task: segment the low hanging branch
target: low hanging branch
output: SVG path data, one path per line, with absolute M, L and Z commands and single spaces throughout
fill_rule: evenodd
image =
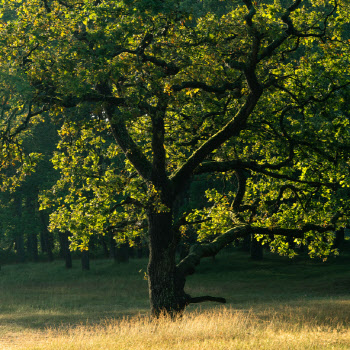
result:
M 244 237 L 250 233 L 250 225 L 243 225 L 234 228 L 228 231 L 224 234 L 217 238 L 213 242 L 206 244 L 196 245 L 192 246 L 189 253 L 177 266 L 177 280 L 179 289 L 182 290 L 184 288 L 187 276 L 193 274 L 197 265 L 199 265 L 201 258 L 205 257 L 214 256 L 223 248 L 228 244 L 234 240 L 239 237 Z M 207 301 L 211 301 L 223 303 L 226 303 L 226 299 L 221 297 L 204 296 L 198 297 L 192 297 L 185 293 L 183 302 L 185 306 L 194 303 L 198 303 Z
M 227 245 L 232 242 L 236 239 L 247 235 L 253 232 L 250 225 L 242 225 L 231 229 L 227 231 L 222 235 L 218 237 L 210 243 L 204 244 L 200 244 L 192 246 L 189 253 L 177 266 L 177 270 L 178 274 L 184 276 L 184 278 L 189 275 L 193 274 L 197 265 L 199 265 L 201 258 L 207 257 L 214 256 Z
M 234 227 L 212 241 L 211 243 L 195 245 L 191 247 L 189 254 L 177 265 L 177 276 L 178 282 L 181 286 L 185 286 L 186 277 L 194 273 L 196 265 L 199 265 L 201 258 L 214 256 L 227 245 L 237 239 L 252 234 L 279 235 L 288 237 L 303 238 L 306 232 L 315 231 L 321 233 L 335 230 L 335 224 L 342 214 L 338 212 L 332 219 L 330 225 L 323 226 L 312 224 L 306 224 L 300 228 L 296 229 L 259 227 L 255 227 L 247 224 Z M 186 304 L 210 301 L 226 303 L 226 299 L 221 297 L 204 296 L 198 297 L 192 297 L 186 294 Z

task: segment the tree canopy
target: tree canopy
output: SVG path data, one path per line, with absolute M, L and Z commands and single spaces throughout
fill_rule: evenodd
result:
M 54 166 L 61 171 L 61 178 L 51 191 L 43 196 L 43 206 L 55 205 L 55 210 L 51 217 L 51 227 L 70 230 L 74 247 L 86 248 L 91 234 L 103 234 L 112 229 L 120 241 L 142 235 L 149 241 L 150 255 L 148 273 L 152 313 L 182 309 L 189 303 L 205 300 L 222 300 L 209 297 L 193 298 L 184 292 L 185 279 L 194 269 L 202 257 L 214 255 L 227 244 L 245 235 L 254 234 L 281 254 L 295 254 L 285 237 L 293 237 L 296 243 L 308 245 L 311 256 L 325 256 L 336 252 L 332 244 L 335 229 L 347 224 L 349 208 L 349 61 L 350 37 L 348 27 L 350 6 L 347 1 L 300 0 L 265 2 L 242 1 L 215 13 L 205 11 L 195 15 L 183 1 L 35 0 L 1 2 L 15 17 L 1 21 L 1 64 L 12 78 L 23 77 L 32 92 L 24 98 L 28 106 L 22 117 L 14 113 L 14 132 L 4 131 L 2 140 L 14 140 L 40 112 L 50 110 L 52 118 L 64 119 L 59 147 L 53 159 Z M 230 184 L 219 189 L 214 186 L 199 195 L 206 198 L 201 205 L 191 206 L 187 198 L 193 181 L 200 176 Z M 179 264 L 174 263 L 176 247 L 189 226 L 196 229 L 199 242 Z

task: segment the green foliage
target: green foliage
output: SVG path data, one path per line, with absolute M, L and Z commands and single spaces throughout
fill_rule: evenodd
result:
M 32 91 L 24 77 L 10 73 L 11 69 L 5 64 L 0 67 L 0 139 L 0 169 L 0 188 L 2 191 L 8 189 L 12 190 L 17 186 L 34 170 L 34 167 L 40 158 L 40 154 L 35 152 L 23 152 L 23 142 L 25 138 L 29 136 L 28 132 L 21 133 L 23 125 L 29 124 L 33 126 L 43 119 L 39 116 L 34 117 L 31 121 L 27 120 L 28 113 L 31 113 L 31 104 L 27 102 L 31 98 Z
M 92 234 L 104 235 L 110 231 L 116 231 L 116 241 L 121 243 L 128 239 L 131 243 L 143 233 L 143 225 L 144 213 L 133 204 L 131 199 L 140 204 L 140 180 L 131 176 L 123 176 L 123 170 L 125 161 L 123 156 L 112 141 L 105 122 L 100 120 L 98 128 L 93 124 L 79 125 L 75 123 L 65 123 L 59 132 L 61 139 L 57 146 L 57 151 L 52 159 L 53 167 L 61 172 L 61 179 L 49 190 L 41 192 L 41 209 L 53 207 L 55 211 L 51 214 L 50 230 L 68 231 L 72 233 L 72 249 L 86 249 Z M 129 200 L 122 211 L 116 203 Z M 143 197 L 147 201 L 146 192 Z M 138 195 L 138 200 L 133 196 Z
M 12 76 L 23 75 L 29 83 L 35 105 L 47 107 L 65 122 L 60 132 L 61 140 L 53 160 L 54 167 L 61 172 L 61 178 L 52 189 L 42 197 L 42 207 L 54 206 L 55 210 L 51 217 L 51 229 L 68 230 L 73 234 L 72 247 L 85 249 L 92 234 L 104 234 L 111 229 L 122 243 L 127 238 L 133 240 L 144 232 L 146 213 L 171 212 L 175 201 L 186 194 L 182 182 L 191 182 L 198 174 L 207 173 L 212 182 L 217 173 L 225 173 L 228 180 L 243 170 L 246 179 L 241 178 L 239 186 L 219 192 L 214 188 L 208 189 L 203 205 L 181 206 L 174 217 L 174 231 L 184 224 L 196 225 L 200 241 L 209 241 L 236 225 L 244 223 L 266 229 L 298 229 L 306 235 L 297 242 L 310 245 L 310 256 L 325 256 L 334 253 L 331 230 L 347 224 L 349 208 L 349 156 L 350 145 L 349 122 L 349 42 L 346 25 L 349 21 L 349 4 L 345 1 L 308 1 L 287 9 L 292 2 L 266 2 L 224 5 L 216 13 L 212 13 L 215 1 L 194 4 L 193 10 L 203 7 L 195 19 L 186 2 L 128 1 L 28 1 L 8 1 L 1 6 L 16 12 L 16 19 L 4 21 L 0 25 L 2 65 L 12 68 Z M 258 236 L 280 254 L 295 255 L 286 239 L 278 234 Z M 320 230 L 304 230 L 310 223 Z M 23 117 L 15 115 L 19 124 Z

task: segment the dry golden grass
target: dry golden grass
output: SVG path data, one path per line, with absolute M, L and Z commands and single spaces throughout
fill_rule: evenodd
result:
M 230 349 L 259 349 L 263 350 L 284 349 L 350 349 L 350 330 L 348 326 L 336 318 L 324 320 L 317 318 L 323 314 L 317 314 L 316 310 L 300 308 L 292 308 L 287 306 L 277 312 L 272 309 L 263 310 L 258 314 L 248 311 L 237 311 L 230 308 L 222 308 L 210 311 L 188 313 L 175 322 L 165 318 L 153 321 L 146 317 L 136 317 L 129 319 L 107 321 L 103 324 L 92 326 L 81 325 L 74 327 L 54 328 L 41 331 L 27 331 L 19 333 L 7 334 L 0 343 L 0 350 L 42 350 L 128 350 L 133 349 L 148 350 L 179 349 L 183 350 Z
M 204 303 L 200 308 L 193 305 L 188 308 L 182 318 L 175 321 L 164 319 L 155 322 L 148 318 L 149 309 L 147 287 L 142 271 L 146 270 L 147 260 L 131 260 L 128 265 L 114 264 L 107 260 L 93 260 L 91 272 L 82 272 L 76 261 L 73 269 L 67 270 L 62 267 L 62 262 L 58 261 L 48 264 L 5 265 L 0 272 L 0 350 L 112 350 L 217 349 L 252 349 L 256 350 L 311 349 L 350 349 L 350 253 L 326 263 L 301 259 L 292 261 L 270 254 L 260 262 L 251 261 L 244 253 L 236 252 L 217 257 L 216 261 L 206 260 L 201 263 L 195 275 L 189 278 L 186 291 L 195 296 L 208 294 L 227 298 L 226 308 L 218 308 L 214 303 Z

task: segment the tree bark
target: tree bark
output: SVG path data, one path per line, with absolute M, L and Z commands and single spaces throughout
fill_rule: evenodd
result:
M 143 248 L 142 243 L 140 237 L 137 237 L 135 241 L 136 245 L 136 256 L 139 260 L 140 259 L 143 257 Z
M 106 258 L 107 258 L 111 255 L 110 254 L 107 243 L 105 238 L 107 237 L 103 236 L 102 236 L 100 240 L 103 250 L 103 253 Z
M 119 263 L 125 263 L 129 262 L 129 243 L 122 243 L 124 244 L 120 244 L 116 249 L 116 261 Z
M 25 254 L 24 243 L 22 219 L 22 210 L 23 212 L 22 203 L 22 197 L 20 193 L 16 192 L 14 200 L 15 208 L 16 215 L 18 219 L 18 224 L 16 228 L 15 244 L 15 248 L 17 253 L 17 262 L 22 263 L 26 262 L 25 261 Z
M 259 241 L 255 238 L 254 234 L 251 235 L 250 254 L 252 259 L 255 260 L 262 260 L 263 258 L 263 247 L 260 241 Z
M 109 231 L 108 234 L 108 238 L 110 249 L 110 253 L 109 257 L 115 261 L 116 263 L 117 259 L 116 244 L 115 238 L 114 240 L 114 235 L 112 231 Z
M 72 268 L 72 260 L 71 253 L 69 247 L 69 243 L 68 236 L 69 236 L 68 232 L 60 232 L 59 234 L 61 249 L 61 254 L 65 261 L 65 265 L 67 269 L 70 268 Z
M 342 247 L 344 243 L 345 239 L 345 228 L 341 228 L 335 231 L 335 239 L 333 244 L 334 248 L 338 248 L 338 249 Z
M 183 287 L 178 283 L 176 273 L 176 265 L 175 256 L 177 241 L 176 236 L 172 229 L 172 214 L 170 210 L 169 212 L 153 213 L 148 213 L 149 229 L 149 247 L 150 253 L 149 257 L 148 272 L 149 296 L 152 315 L 157 317 L 164 313 L 174 317 L 178 312 L 183 310 L 187 302 Z
M 25 204 L 29 222 L 26 226 L 28 231 L 27 234 L 27 249 L 28 255 L 32 261 L 37 262 L 38 260 L 38 243 L 37 230 L 37 226 L 33 224 L 36 218 L 36 207 L 37 191 L 35 188 L 32 193 L 28 194 L 26 198 Z
M 48 259 L 50 262 L 54 260 L 52 249 L 52 237 L 50 237 L 50 232 L 49 232 L 47 227 L 48 225 L 48 221 L 46 217 L 48 215 L 43 211 L 39 211 L 39 215 L 41 222 L 40 238 L 41 244 L 41 249 L 43 253 L 47 253 Z
M 90 263 L 89 252 L 85 250 L 82 251 L 81 260 L 82 266 L 82 270 L 86 270 L 86 271 L 90 270 Z

